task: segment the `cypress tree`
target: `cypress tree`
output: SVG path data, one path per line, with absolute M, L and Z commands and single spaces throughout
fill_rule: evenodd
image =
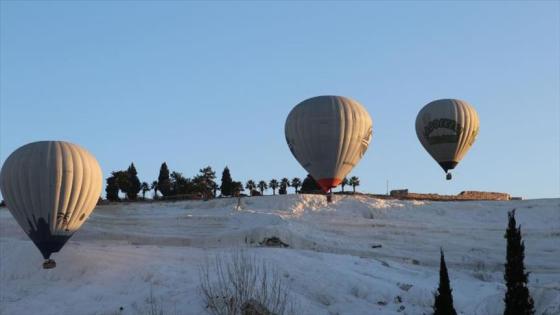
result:
M 135 167 L 133 163 L 132 162 L 126 172 L 127 173 L 128 181 L 128 186 L 125 192 L 129 200 L 136 200 L 139 193 L 142 187 L 141 183 L 137 175 L 137 172 Z
M 119 189 L 116 178 L 113 176 L 111 176 L 106 179 L 107 184 L 105 189 L 106 193 L 106 199 L 110 201 L 119 201 L 119 197 L 118 195 Z
M 231 177 L 229 168 L 226 166 L 223 171 L 222 173 L 220 190 L 222 195 L 225 196 L 232 196 L 233 190 L 233 181 Z
M 164 197 L 169 196 L 171 192 L 171 185 L 169 169 L 168 168 L 166 162 L 163 162 L 160 168 L 158 179 L 158 184 L 157 188 Z
M 524 261 L 524 242 L 522 241 L 521 228 L 516 226 L 515 213 L 515 208 L 510 212 L 508 212 L 508 227 L 504 236 L 507 240 L 507 251 L 504 277 L 507 289 L 504 300 L 505 306 L 504 315 L 530 315 L 534 314 L 534 303 L 531 297 L 527 286 L 529 273 L 525 272 Z
M 440 253 L 440 263 L 439 286 L 437 291 L 435 295 L 435 300 L 433 308 L 434 312 L 434 315 L 455 315 L 457 314 L 453 306 L 452 288 L 451 288 L 444 256 L 443 250 L 441 248 Z

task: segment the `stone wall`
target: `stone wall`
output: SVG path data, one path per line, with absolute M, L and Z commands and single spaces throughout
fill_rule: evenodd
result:
M 377 198 L 388 199 L 417 200 L 447 201 L 476 200 L 510 200 L 512 199 L 510 195 L 506 193 L 493 192 L 475 191 L 464 191 L 456 195 L 445 195 L 425 193 L 415 193 L 409 192 L 405 189 L 391 191 L 390 196 L 382 195 L 370 195 Z
M 468 199 L 472 199 L 493 200 L 510 200 L 511 196 L 509 194 L 505 193 L 494 192 L 472 191 L 462 191 L 458 196 L 458 197 L 462 197 Z

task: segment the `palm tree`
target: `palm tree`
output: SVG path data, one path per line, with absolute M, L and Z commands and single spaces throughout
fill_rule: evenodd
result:
M 252 192 L 256 187 L 256 185 L 254 181 L 252 180 L 248 180 L 245 187 L 246 188 L 249 190 L 249 194 L 250 196 Z
M 141 186 L 140 186 L 142 193 L 142 198 L 145 199 L 145 195 L 150 189 L 151 191 L 150 187 L 147 182 L 142 182 Z
M 279 184 L 277 180 L 276 179 L 272 179 L 269 183 L 269 187 L 273 190 L 273 195 L 275 195 L 275 192 L 278 187 Z
M 288 178 L 282 178 L 280 184 L 280 189 L 284 191 L 282 192 L 285 194 L 287 194 L 287 189 L 290 185 L 290 182 Z
M 350 184 L 353 188 L 353 192 L 355 193 L 355 187 L 360 185 L 360 181 L 358 177 L 356 176 L 352 176 L 349 180 L 349 186 Z
M 157 195 L 158 187 L 158 181 L 153 181 L 150 187 L 150 188 L 155 191 L 154 192 L 153 198 L 156 199 L 158 198 L 158 193 Z
M 298 193 L 298 189 L 301 185 L 302 183 L 300 178 L 296 177 L 294 177 L 291 182 L 291 186 L 295 188 L 295 192 L 296 194 Z
M 349 181 L 347 177 L 346 177 L 342 180 L 341 184 L 342 192 L 344 192 L 344 187 L 347 185 L 349 185 Z
M 261 193 L 261 195 L 264 195 L 264 191 L 268 189 L 268 186 L 266 182 L 262 180 L 257 184 L 257 185 Z

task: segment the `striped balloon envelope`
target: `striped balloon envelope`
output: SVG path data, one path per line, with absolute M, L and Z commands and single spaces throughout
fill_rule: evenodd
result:
M 441 99 L 429 103 L 423 107 L 417 115 L 416 124 L 416 133 L 422 145 L 448 175 L 446 179 L 451 179 L 451 175 L 448 170 L 454 169 L 466 154 L 475 141 L 479 131 L 479 120 L 478 115 L 474 108 L 465 101 L 454 99 Z
M 285 137 L 291 152 L 302 166 L 315 180 L 325 193 L 332 188 L 336 187 L 357 164 L 365 153 L 372 139 L 372 119 L 364 107 L 356 101 L 346 97 L 338 96 L 319 96 L 305 100 L 294 107 L 288 115 L 285 125 Z
M 21 147 L 12 153 L 7 159 L 2 167 L 0 174 L 0 189 L 9 210 L 19 224 L 40 251 L 46 260 L 44 267 L 51 268 L 55 266 L 54 261 L 49 259 L 52 253 L 59 251 L 73 234 L 84 222 L 93 210 L 96 205 L 102 189 L 102 172 L 94 156 L 80 146 L 62 141 L 42 141 L 28 144 Z

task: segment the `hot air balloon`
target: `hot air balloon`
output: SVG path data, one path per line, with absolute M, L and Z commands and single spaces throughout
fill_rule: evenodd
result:
M 325 193 L 337 186 L 356 165 L 365 153 L 372 138 L 372 119 L 364 107 L 356 101 L 342 96 L 319 96 L 305 100 L 294 107 L 288 115 L 285 125 L 285 137 L 292 154 L 309 174 L 313 177 Z
M 57 265 L 50 257 L 52 253 L 59 251 L 73 234 L 83 223 L 93 210 L 100 196 L 102 185 L 102 173 L 99 165 L 94 156 L 80 146 L 71 143 L 60 141 L 42 141 L 28 144 L 19 148 L 9 156 L 2 167 L 0 174 L 0 190 L 11 213 L 22 228 L 40 251 L 46 261 L 42 264 L 45 269 L 53 268 Z
M 431 156 L 436 160 L 446 173 L 446 178 L 450 181 L 451 175 L 450 170 L 455 168 L 473 144 L 479 131 L 479 121 L 477 113 L 473 107 L 465 101 L 454 99 L 441 99 L 431 102 L 423 107 L 418 114 L 416 121 L 416 133 L 421 143 Z

